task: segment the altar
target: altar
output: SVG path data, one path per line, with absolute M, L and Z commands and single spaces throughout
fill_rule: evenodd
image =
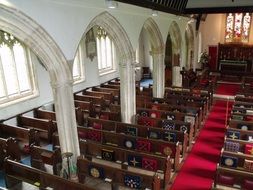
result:
M 242 73 L 243 72 L 251 72 L 251 67 L 249 66 L 247 61 L 227 60 L 220 60 L 219 65 L 219 71 L 224 72 L 238 73 L 238 72 Z

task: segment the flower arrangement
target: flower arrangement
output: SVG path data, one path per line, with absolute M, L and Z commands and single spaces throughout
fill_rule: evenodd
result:
M 208 67 L 209 57 L 209 56 L 206 50 L 203 52 L 202 51 L 199 62 L 203 67 Z

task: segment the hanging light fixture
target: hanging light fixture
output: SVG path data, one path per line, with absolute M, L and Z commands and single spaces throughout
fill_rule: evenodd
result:
M 107 8 L 114 9 L 118 7 L 118 2 L 117 2 L 113 0 L 105 0 L 105 1 Z

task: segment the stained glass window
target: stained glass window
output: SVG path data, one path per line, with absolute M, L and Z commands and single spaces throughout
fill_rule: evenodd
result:
M 226 28 L 226 34 L 225 36 L 226 42 L 231 42 L 233 39 L 233 30 L 234 22 L 234 18 L 232 14 L 233 13 L 229 13 L 229 15 L 227 17 L 226 23 L 227 21 Z
M 225 38 L 225 42 L 239 42 L 248 43 L 249 39 L 249 34 L 251 19 L 251 17 L 249 13 L 234 13 L 236 14 L 229 13 L 226 18 L 226 25 Z
M 251 19 L 251 15 L 250 17 L 249 13 L 246 13 L 243 20 L 242 36 L 242 42 L 248 42 L 249 38 L 249 34 Z

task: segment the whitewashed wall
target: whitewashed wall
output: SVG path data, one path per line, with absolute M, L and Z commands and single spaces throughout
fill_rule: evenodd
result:
M 67 60 L 74 60 L 76 50 L 86 28 L 92 20 L 94 18 L 102 12 L 107 11 L 116 18 L 125 30 L 135 50 L 138 46 L 139 36 L 143 25 L 147 18 L 151 17 L 151 10 L 149 9 L 139 7 L 120 3 L 118 8 L 113 10 L 106 8 L 104 0 L 24 0 L 16 0 L 2 1 L 0 0 L 0 3 L 6 4 L 17 9 L 30 17 L 43 27 L 48 34 L 54 39 L 65 56 Z M 0 119 L 5 119 L 18 113 L 23 112 L 53 100 L 49 77 L 48 74 L 43 67 L 36 63 L 36 70 L 38 77 L 40 93 L 39 97 L 31 99 L 15 105 L 9 106 L 0 110 Z M 97 59 L 95 58 L 92 62 L 88 58 L 85 62 L 85 75 L 86 80 L 82 83 L 75 85 L 73 89 L 75 92 L 90 86 L 97 85 L 100 83 L 119 76 L 118 72 L 113 73 L 99 77 L 97 69 Z M 172 21 L 176 21 L 180 28 L 181 35 L 184 36 L 185 30 L 187 23 L 190 19 L 185 17 L 180 17 L 173 15 L 159 12 L 159 16 L 153 18 L 159 27 L 165 44 L 169 28 Z

